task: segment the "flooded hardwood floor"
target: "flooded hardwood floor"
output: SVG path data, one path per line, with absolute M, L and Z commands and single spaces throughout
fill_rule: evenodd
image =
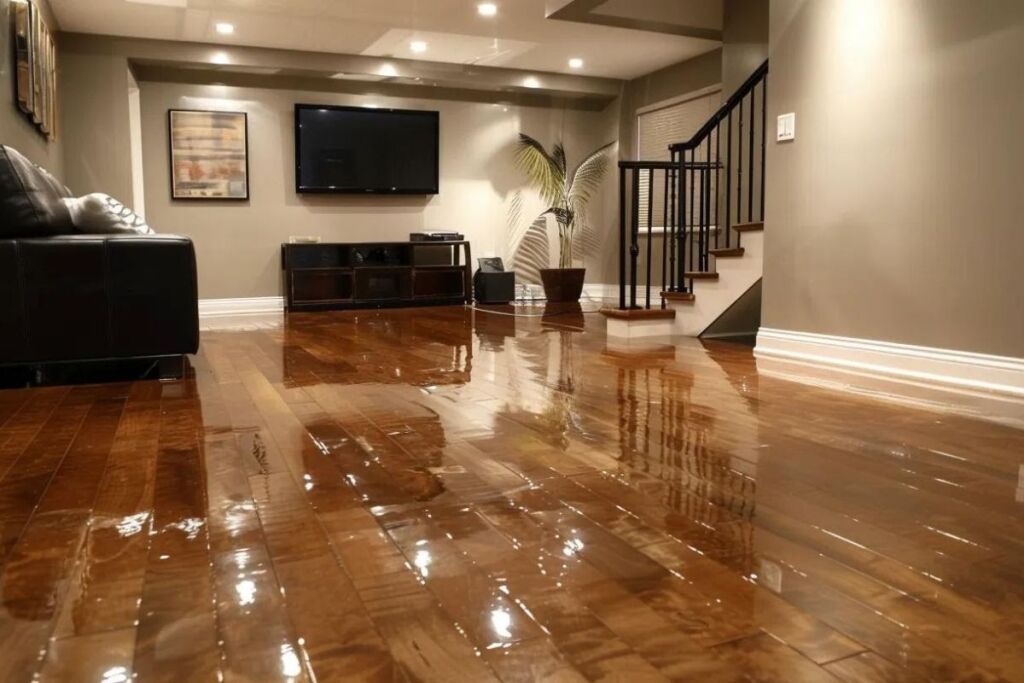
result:
M 557 313 L 527 318 L 444 308 L 399 311 L 294 315 L 280 328 L 206 332 L 188 380 L 0 391 L 0 678 L 12 681 L 422 681 L 1024 681 L 1024 434 L 1007 426 L 893 405 L 759 376 L 749 348 L 696 341 L 635 354 L 607 347 L 601 316 Z

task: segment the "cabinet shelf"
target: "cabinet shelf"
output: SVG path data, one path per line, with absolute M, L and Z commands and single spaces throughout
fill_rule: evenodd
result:
M 470 245 L 466 242 L 407 242 L 300 244 L 282 244 L 282 267 L 288 309 L 293 311 L 461 303 L 471 303 Z

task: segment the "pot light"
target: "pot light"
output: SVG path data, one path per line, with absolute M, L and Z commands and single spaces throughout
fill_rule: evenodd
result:
M 420 40 L 414 40 L 410 42 L 410 50 L 415 53 L 423 53 L 427 51 L 428 47 L 427 42 Z
M 497 4 L 488 2 L 478 4 L 478 12 L 481 16 L 490 17 L 496 16 L 497 12 Z
M 571 58 L 568 62 L 569 67 L 573 69 L 581 69 L 584 65 L 583 59 L 579 58 Z
M 234 33 L 235 29 L 234 25 L 230 23 L 224 22 L 219 22 L 215 24 L 215 29 L 218 34 L 225 35 L 230 35 Z

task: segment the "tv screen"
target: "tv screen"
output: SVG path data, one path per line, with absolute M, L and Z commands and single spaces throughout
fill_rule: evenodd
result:
M 439 186 L 439 114 L 435 111 L 417 111 L 297 104 L 295 108 L 296 132 L 296 179 L 298 192 L 342 193 L 437 194 Z

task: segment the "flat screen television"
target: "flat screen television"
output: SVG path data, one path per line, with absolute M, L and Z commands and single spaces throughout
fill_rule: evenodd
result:
M 439 190 L 439 113 L 435 111 L 418 111 L 318 105 L 296 104 L 295 108 L 296 152 L 296 189 L 298 193 L 409 194 L 437 194 Z

